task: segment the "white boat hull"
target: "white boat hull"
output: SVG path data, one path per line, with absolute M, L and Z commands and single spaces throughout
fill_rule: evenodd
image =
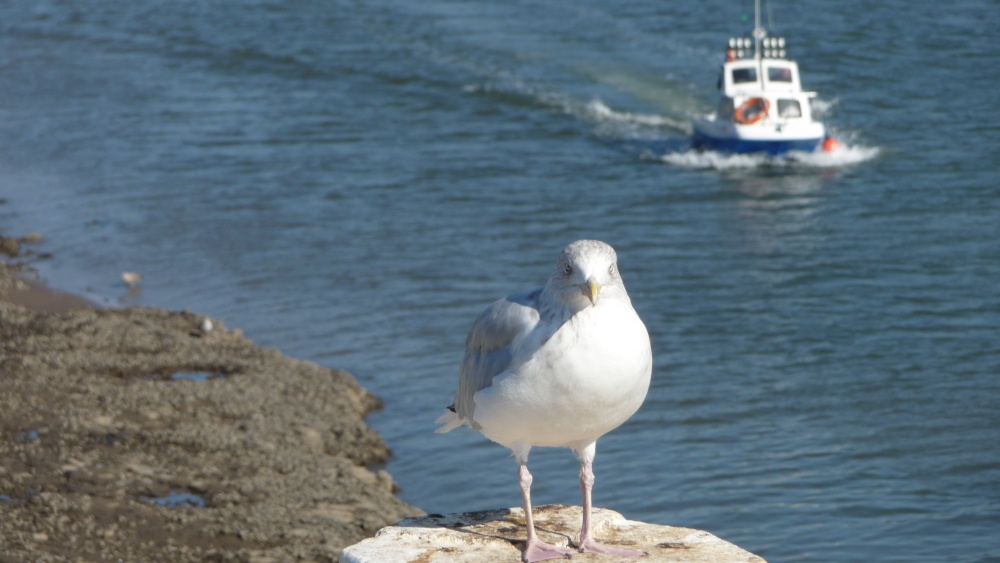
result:
M 744 125 L 717 119 L 713 116 L 698 116 L 692 118 L 693 135 L 692 140 L 694 147 L 698 148 L 735 153 L 752 153 L 759 152 L 775 155 L 779 155 L 791 151 L 800 151 L 811 152 L 819 148 L 825 136 L 825 126 L 819 122 L 764 122 L 751 125 Z

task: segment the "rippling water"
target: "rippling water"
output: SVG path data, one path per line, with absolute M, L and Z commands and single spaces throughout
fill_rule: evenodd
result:
M 624 279 L 654 341 L 653 389 L 638 415 L 598 444 L 596 502 L 637 519 L 706 529 L 774 561 L 1000 561 L 1000 161 L 1000 120 L 992 110 L 1000 77 L 994 44 L 1000 9 L 995 2 L 775 2 L 769 12 L 803 69 L 805 87 L 820 91 L 819 111 L 847 149 L 837 156 L 767 159 L 692 152 L 687 144 L 687 116 L 711 109 L 722 43 L 740 28 L 745 2 L 670 2 L 296 1 L 73 3 L 43 0 L 0 5 L 0 228 L 7 232 L 43 231 L 54 258 L 39 265 L 49 283 L 111 305 L 133 303 L 204 311 L 289 354 L 352 371 L 387 403 L 371 420 L 396 452 L 389 466 L 406 500 L 434 513 L 518 505 L 514 462 L 503 449 L 468 431 L 434 436 L 433 421 L 454 392 L 466 332 L 478 312 L 498 296 L 543 284 L 559 248 L 578 237 L 601 238 L 617 247 Z M 569 451 L 536 450 L 532 457 L 535 502 L 579 503 L 575 461 Z M 145 274 L 140 293 L 127 296 L 117 277 L 126 268 Z

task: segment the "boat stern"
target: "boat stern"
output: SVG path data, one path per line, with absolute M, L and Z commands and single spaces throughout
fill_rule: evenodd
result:
M 691 118 L 692 132 L 692 146 L 697 149 L 736 153 L 765 153 L 771 155 L 778 155 L 791 151 L 813 152 L 819 148 L 825 136 L 825 126 L 819 122 L 775 122 L 746 125 L 718 119 L 713 116 L 696 116 Z

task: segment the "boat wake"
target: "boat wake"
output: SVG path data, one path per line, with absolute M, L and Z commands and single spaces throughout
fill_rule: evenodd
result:
M 830 131 L 839 143 L 838 149 L 828 152 L 814 152 L 792 151 L 777 156 L 760 153 L 737 154 L 692 148 L 690 139 L 692 131 L 689 120 L 664 115 L 618 111 L 609 107 L 599 99 L 584 103 L 563 99 L 563 111 L 596 125 L 596 133 L 605 138 L 620 142 L 634 150 L 645 160 L 657 160 L 674 166 L 697 169 L 714 169 L 719 170 L 765 168 L 813 169 L 838 168 L 854 165 L 877 158 L 881 151 L 878 147 L 868 146 L 853 132 Z M 837 100 L 827 102 L 819 101 L 820 112 L 827 112 L 837 104 Z
M 605 127 L 609 127 L 632 133 L 632 138 L 647 138 L 651 135 L 661 136 L 663 129 L 673 130 L 687 134 L 691 131 L 688 121 L 655 114 L 645 114 L 615 111 L 607 106 L 600 100 L 593 100 L 585 105 L 585 117 Z M 626 134 L 618 136 L 625 138 Z
M 879 148 L 861 145 L 854 145 L 842 142 L 836 150 L 829 152 L 809 152 L 791 151 L 777 157 L 760 153 L 736 154 L 689 149 L 673 152 L 668 152 L 654 157 L 665 163 L 683 168 L 726 170 L 760 168 L 840 168 L 875 159 L 881 152 Z
M 787 168 L 818 169 L 846 167 L 874 159 L 882 152 L 878 147 L 869 146 L 855 139 L 858 135 L 849 133 L 835 133 L 834 137 L 839 140 L 839 148 L 829 152 L 817 151 L 813 152 L 791 151 L 777 156 L 760 153 L 736 154 L 691 148 L 690 142 L 691 128 L 688 120 L 655 114 L 635 113 L 614 110 L 599 100 L 582 103 L 563 99 L 562 108 L 566 112 L 595 125 L 597 134 L 607 139 L 612 139 L 638 150 L 643 159 L 661 161 L 667 164 L 685 168 L 722 170 L 762 168 Z M 835 101 L 824 107 L 835 105 Z
M 590 124 L 596 136 L 638 153 L 642 159 L 660 161 L 669 165 L 687 168 L 724 170 L 766 168 L 790 168 L 819 169 L 844 167 L 875 159 L 881 150 L 854 140 L 857 134 L 834 132 L 841 145 L 832 152 L 811 152 L 791 151 L 779 156 L 772 156 L 760 153 L 736 154 L 691 148 L 690 138 L 692 131 L 689 118 L 653 113 L 641 113 L 613 109 L 600 99 L 585 100 L 563 93 L 534 86 L 511 75 L 504 74 L 501 79 L 481 84 L 465 85 L 467 93 L 506 97 L 526 103 L 539 105 Z M 819 114 L 825 113 L 837 105 L 837 100 L 819 103 Z
M 561 92 L 547 90 L 531 85 L 512 76 L 505 76 L 502 81 L 484 84 L 473 84 L 465 86 L 465 91 L 474 94 L 498 95 L 523 99 L 569 116 L 592 125 L 596 135 L 603 138 L 624 141 L 640 139 L 649 140 L 662 138 L 665 132 L 676 132 L 687 135 L 691 132 L 687 118 L 613 110 L 600 99 L 583 100 Z

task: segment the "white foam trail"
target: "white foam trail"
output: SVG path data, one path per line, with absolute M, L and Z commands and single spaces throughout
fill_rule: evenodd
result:
M 660 158 L 663 162 L 677 166 L 688 168 L 726 170 L 740 168 L 754 168 L 765 165 L 768 159 L 767 155 L 757 154 L 729 154 L 712 151 L 699 151 L 694 149 L 681 152 L 663 154 Z
M 847 166 L 874 159 L 881 153 L 879 147 L 855 146 L 842 144 L 839 148 L 830 152 L 817 151 L 810 153 L 793 153 L 789 155 L 796 163 L 818 168 L 826 168 Z
M 642 114 L 614 111 L 600 100 L 593 100 L 586 104 L 586 112 L 593 121 L 605 121 L 651 127 L 662 127 L 685 130 L 688 126 L 687 122 L 669 117 L 653 114 Z
M 766 167 L 831 168 L 837 168 L 857 164 L 877 157 L 881 150 L 877 147 L 853 146 L 842 144 L 837 150 L 829 152 L 818 151 L 810 153 L 793 151 L 781 156 L 771 156 L 763 154 L 732 154 L 709 151 L 690 150 L 665 154 L 659 157 L 664 163 L 687 168 L 724 170 Z
M 839 98 L 835 98 L 831 100 L 826 100 L 818 98 L 812 98 L 810 101 L 810 106 L 812 110 L 814 119 L 820 119 L 829 114 L 839 103 Z
M 465 85 L 464 90 L 471 93 L 496 93 L 519 96 L 526 98 L 565 114 L 596 125 L 598 134 L 622 140 L 660 138 L 664 129 L 690 134 L 690 126 L 685 120 L 654 114 L 646 114 L 617 111 L 610 108 L 600 98 L 584 101 L 562 93 L 544 90 L 526 83 L 517 77 L 508 75 L 496 77 L 500 80 L 494 83 Z

